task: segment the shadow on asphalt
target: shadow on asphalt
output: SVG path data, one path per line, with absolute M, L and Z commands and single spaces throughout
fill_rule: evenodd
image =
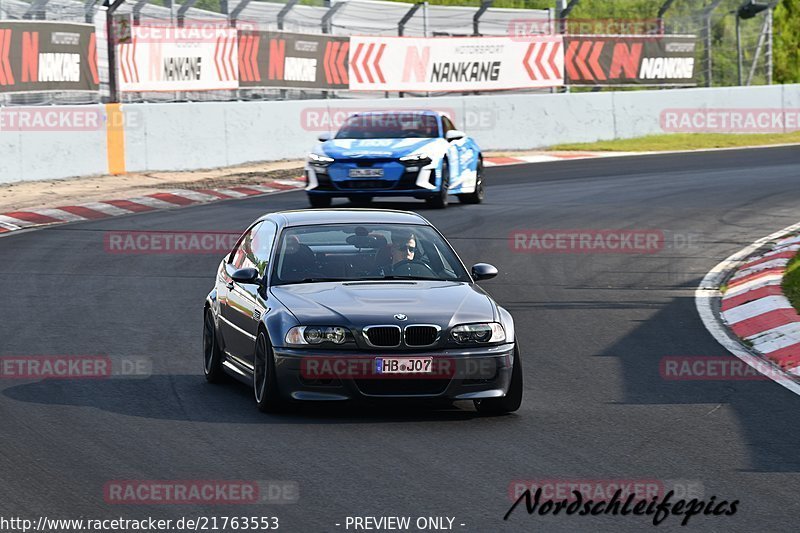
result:
M 444 403 L 397 401 L 382 401 L 378 403 L 308 403 L 291 405 L 286 412 L 278 414 L 261 414 L 255 406 L 251 388 L 233 381 L 213 385 L 206 383 L 202 375 L 156 375 L 142 379 L 76 380 L 47 380 L 9 387 L 3 390 L 3 395 L 13 400 L 48 405 L 64 405 L 94 408 L 117 414 L 156 419 L 213 423 L 275 424 L 339 424 L 354 423 L 441 422 L 488 418 L 477 413 L 470 402 Z M 502 418 L 514 417 L 518 415 L 508 415 Z
M 720 422 L 711 415 L 719 407 L 732 410 L 750 459 L 749 468 L 745 467 L 741 471 L 770 472 L 800 472 L 800 456 L 797 452 L 797 444 L 800 440 L 800 428 L 794 423 L 800 404 L 800 397 L 768 378 L 761 376 L 732 379 L 683 379 L 669 373 L 670 378 L 662 377 L 661 367 L 665 357 L 712 357 L 738 364 L 740 360 L 728 352 L 705 330 L 698 319 L 694 297 L 673 298 L 648 320 L 640 322 L 632 332 L 610 347 L 602 357 L 613 357 L 619 361 L 622 374 L 623 399 L 620 403 L 628 405 L 698 404 L 708 406 L 708 425 Z M 688 329 L 681 331 L 668 331 L 663 324 L 685 324 Z M 723 456 L 729 443 L 717 443 Z M 693 419 L 685 427 L 689 434 L 697 420 Z M 704 428 L 698 428 L 698 433 L 702 433 Z

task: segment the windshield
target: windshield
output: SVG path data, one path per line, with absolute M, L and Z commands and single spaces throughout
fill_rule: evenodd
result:
M 346 281 L 396 279 L 472 281 L 453 251 L 437 232 L 429 226 L 411 225 L 368 224 L 364 225 L 326 225 L 295 227 L 284 230 L 280 238 L 273 267 L 273 285 L 330 281 Z
M 439 129 L 437 120 L 434 115 L 415 112 L 408 112 L 404 113 L 371 113 L 349 117 L 340 129 L 336 136 L 337 139 L 367 139 L 390 138 L 435 138 L 439 136 Z

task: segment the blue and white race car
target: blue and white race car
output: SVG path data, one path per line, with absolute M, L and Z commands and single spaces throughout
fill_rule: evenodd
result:
M 334 137 L 323 133 L 319 138 L 320 142 L 309 155 L 305 169 L 307 184 L 306 189 L 311 207 L 329 207 L 333 197 L 346 197 L 353 203 L 366 204 L 376 196 L 409 196 L 425 200 L 434 207 L 445 208 L 448 203 L 448 194 L 456 195 L 462 203 L 479 203 L 484 199 L 483 161 L 480 149 L 474 140 L 455 128 L 451 120 L 444 114 L 433 111 L 380 111 L 354 114 L 348 117 Z

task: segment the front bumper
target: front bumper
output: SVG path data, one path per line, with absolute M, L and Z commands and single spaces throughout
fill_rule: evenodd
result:
M 500 397 L 505 395 L 509 386 L 514 354 L 514 343 L 488 347 L 407 352 L 351 352 L 282 348 L 274 348 L 276 376 L 280 393 L 285 399 L 308 401 L 335 401 L 377 398 L 410 398 L 456 400 L 467 400 Z M 431 375 L 391 376 L 373 375 L 363 369 L 373 368 L 376 357 L 432 357 L 437 371 Z
M 310 194 L 337 197 L 360 196 L 417 196 L 422 198 L 430 196 L 439 190 L 439 180 L 436 166 L 432 164 L 425 166 L 404 165 L 396 162 L 382 164 L 365 162 L 360 166 L 350 163 L 336 163 L 326 166 L 307 164 L 305 168 L 306 192 Z M 383 177 L 359 178 L 349 178 L 349 171 L 353 168 L 379 168 L 383 170 Z

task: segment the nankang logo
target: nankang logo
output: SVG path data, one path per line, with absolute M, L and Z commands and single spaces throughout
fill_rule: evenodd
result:
M 668 58 L 660 57 L 654 58 L 643 58 L 640 72 L 640 78 L 645 79 L 692 79 L 694 76 L 694 63 L 695 59 L 692 57 L 670 57 Z
M 164 81 L 197 81 L 201 79 L 202 57 L 168 57 L 164 58 L 163 69 L 163 77 Z
M 80 54 L 64 53 L 39 53 L 38 82 L 80 82 Z

